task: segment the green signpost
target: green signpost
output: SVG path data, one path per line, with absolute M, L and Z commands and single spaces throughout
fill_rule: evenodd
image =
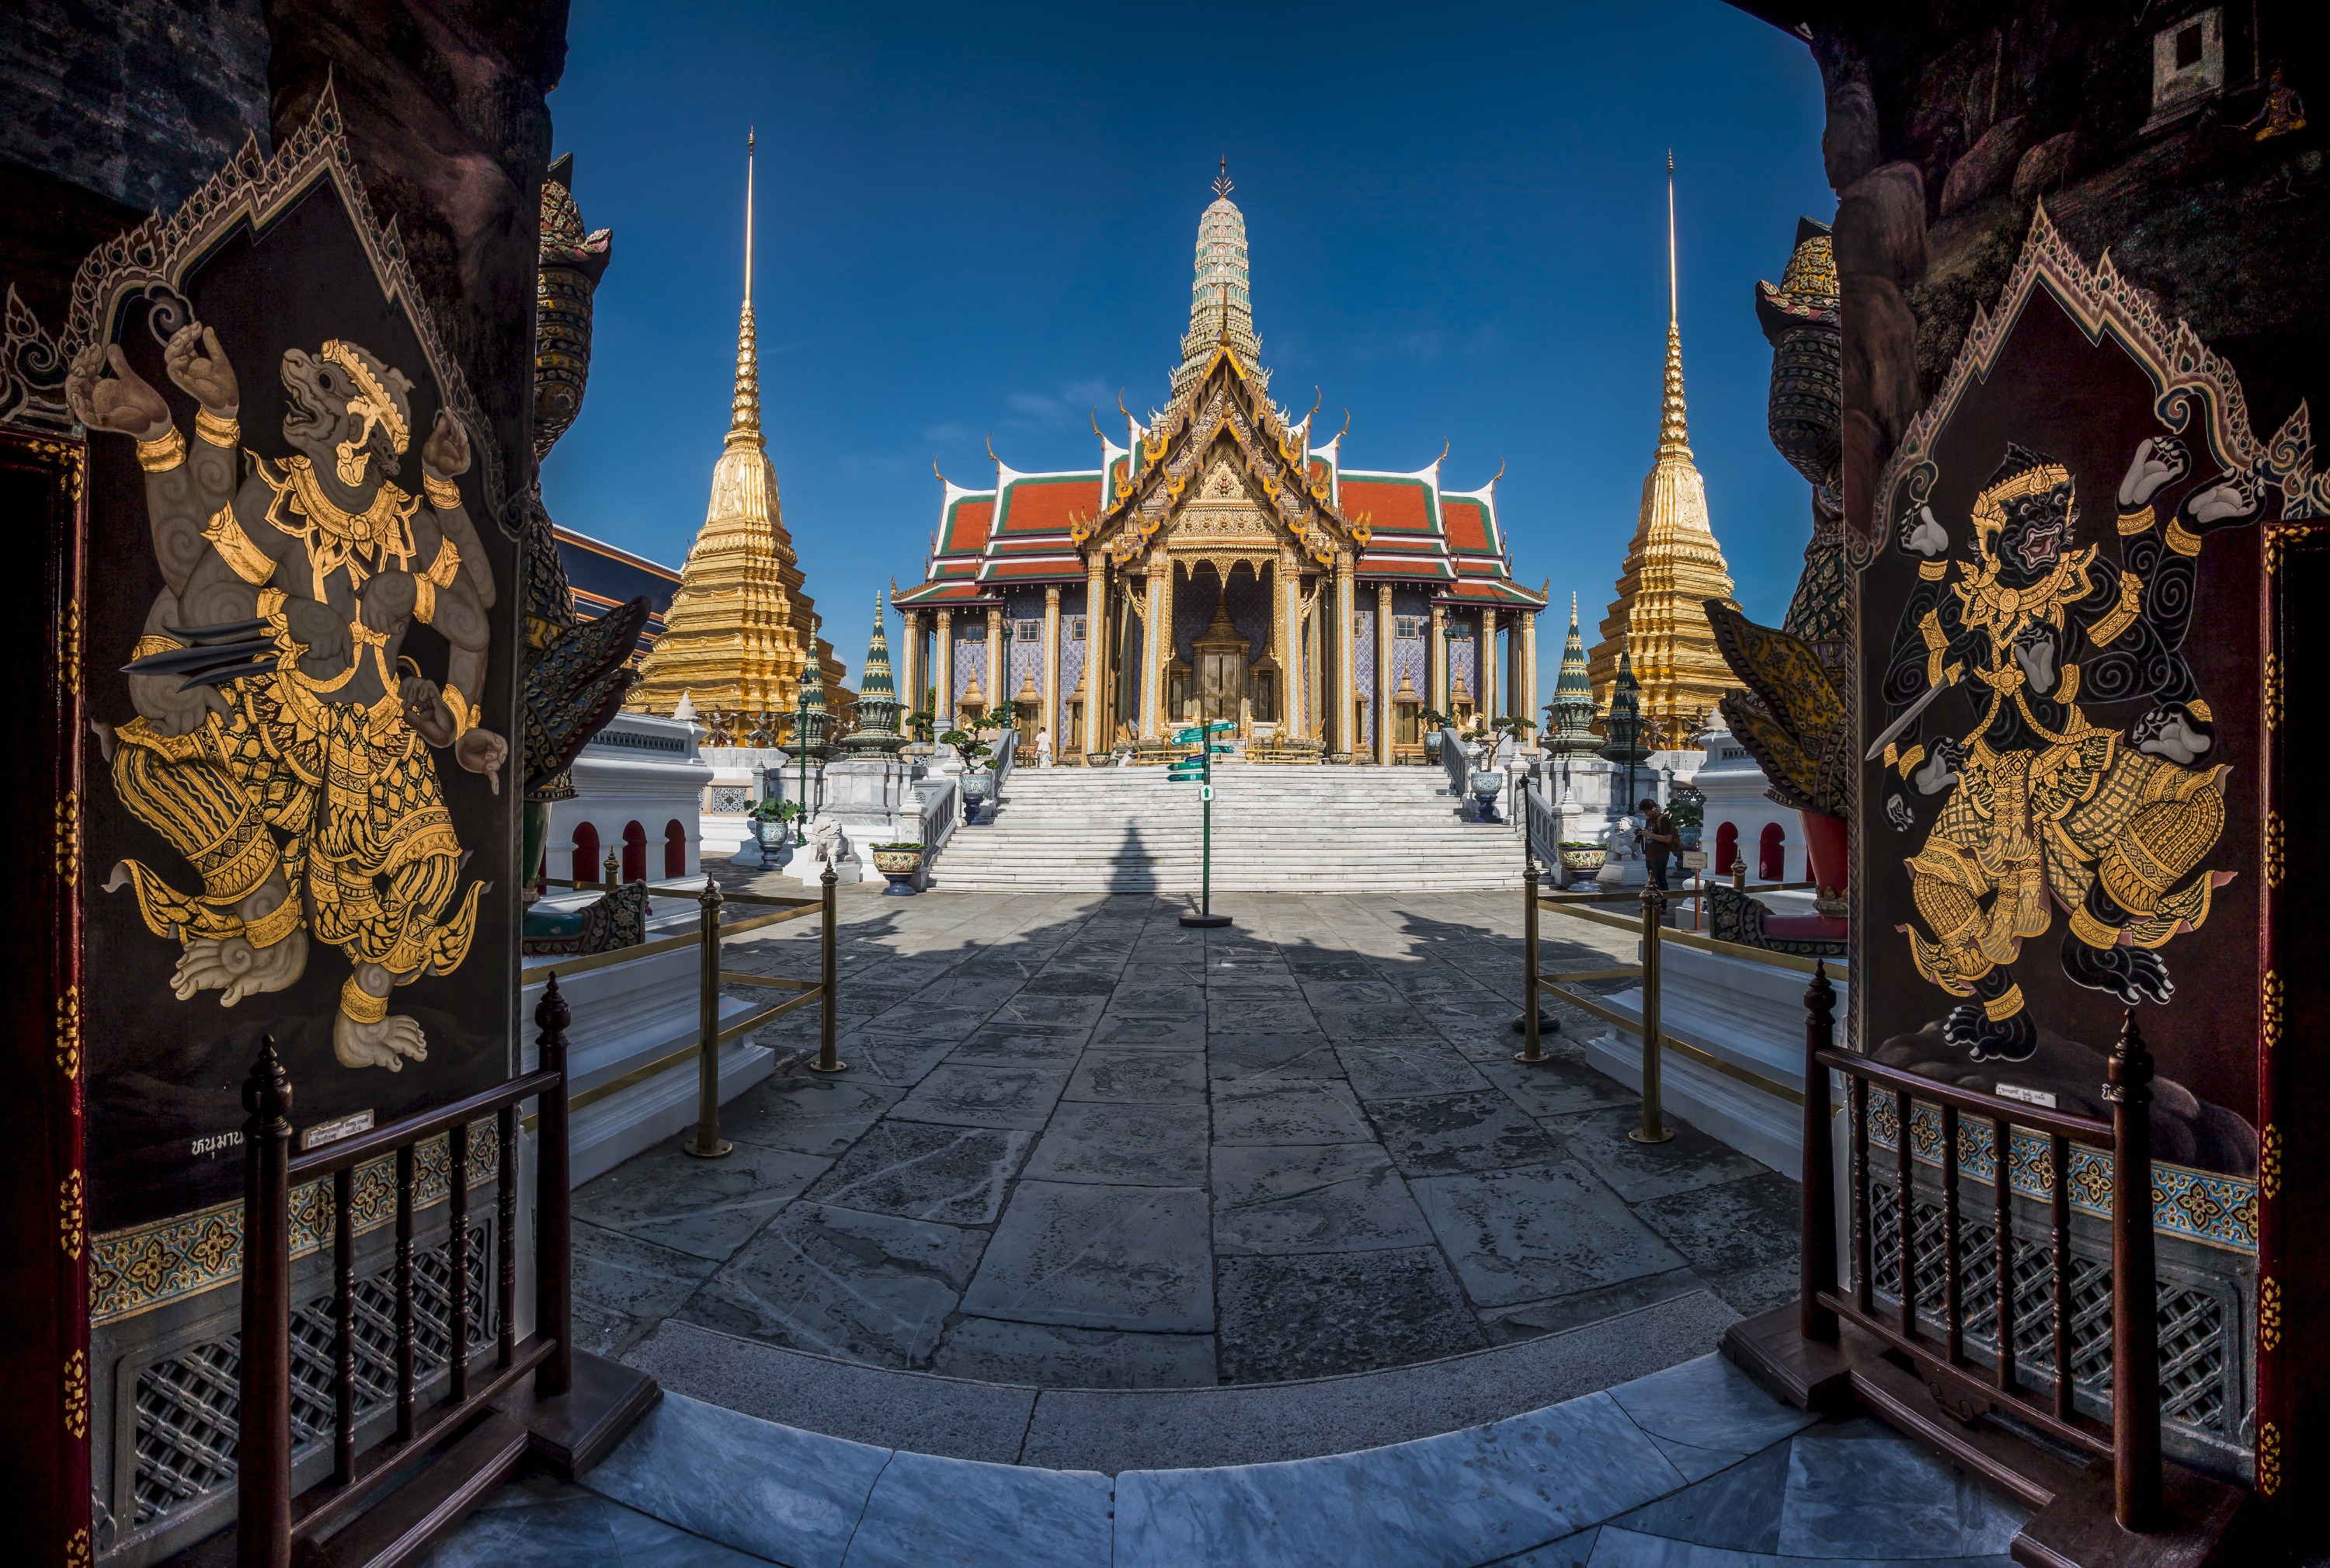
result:
M 1183 913 L 1179 920 L 1184 928 L 1221 928 L 1232 924 L 1230 916 L 1214 914 L 1210 910 L 1211 808 L 1214 792 L 1211 783 L 1211 757 L 1217 754 L 1229 754 L 1235 750 L 1231 745 L 1211 741 L 1210 736 L 1230 732 L 1236 727 L 1228 721 L 1214 721 L 1202 726 L 1176 730 L 1171 737 L 1175 744 L 1202 744 L 1197 755 L 1174 760 L 1169 766 L 1169 779 L 1174 781 L 1193 781 L 1200 783 L 1202 809 L 1201 901 L 1199 912 Z

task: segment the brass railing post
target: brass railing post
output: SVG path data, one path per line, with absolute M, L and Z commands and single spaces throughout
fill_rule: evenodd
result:
M 539 1098 L 536 1172 L 536 1334 L 554 1343 L 550 1355 L 535 1373 L 535 1393 L 546 1399 L 567 1393 L 572 1386 L 572 1272 L 570 1122 L 566 1029 L 573 1016 L 552 973 L 534 1015 L 538 1027 L 538 1069 L 558 1074 L 558 1082 L 544 1090 Z
M 1632 1140 L 1647 1145 L 1671 1141 L 1674 1134 L 1663 1125 L 1661 1108 L 1660 945 L 1664 901 L 1656 886 L 1645 886 L 1641 895 L 1643 912 L 1642 953 L 1643 1013 L 1642 1119 L 1640 1127 L 1628 1134 Z
M 2149 1116 L 2154 1064 L 2130 1007 L 2108 1064 L 2105 1096 L 2111 1104 L 2114 1134 L 2112 1341 L 2113 1346 L 2112 1425 L 2116 1517 L 2122 1529 L 2138 1532 L 2152 1527 L 2159 1516 L 2162 1492 L 2155 1280 Z
M 1540 1049 L 1540 987 L 1539 882 L 1536 861 L 1530 848 L 1526 826 L 1523 834 L 1524 859 L 1524 995 L 1520 1019 L 1525 1048 L 1514 1057 L 1516 1061 L 1534 1066 L 1547 1061 Z
M 683 1151 L 699 1158 L 724 1157 L 733 1152 L 733 1145 L 720 1138 L 718 1124 L 719 1102 L 720 923 L 723 897 L 716 882 L 707 872 L 700 900 L 700 982 L 699 1115 L 694 1137 L 683 1142 Z
M 1800 1281 L 1800 1333 L 1804 1339 L 1834 1345 L 1840 1335 L 1836 1311 L 1822 1304 L 1819 1298 L 1838 1289 L 1833 1153 L 1832 1144 L 1830 1070 L 1817 1059 L 1833 1038 L 1834 991 L 1822 962 L 1804 996 L 1807 1012 L 1804 1090 Z
M 836 1041 L 837 1014 L 836 983 L 837 898 L 838 874 L 829 861 L 821 875 L 820 1047 L 818 1058 L 810 1066 L 819 1072 L 847 1072 L 848 1064 L 838 1060 Z
M 242 1346 L 238 1378 L 237 1561 L 240 1568 L 288 1568 L 290 1554 L 291 1464 L 289 1214 L 291 1089 L 270 1034 L 242 1090 L 248 1118 L 244 1125 L 243 1263 L 241 1286 Z

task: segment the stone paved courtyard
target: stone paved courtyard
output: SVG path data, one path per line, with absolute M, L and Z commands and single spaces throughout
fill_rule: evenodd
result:
M 930 894 L 898 900 L 853 887 L 842 898 L 840 1053 L 852 1071 L 826 1079 L 801 1065 L 817 1044 L 814 1006 L 762 1033 L 781 1054 L 776 1076 L 723 1109 L 733 1157 L 703 1163 L 666 1146 L 642 1153 L 576 1193 L 577 1326 L 587 1348 L 618 1352 L 666 1317 L 852 1362 L 1051 1387 L 1167 1387 L 1288 1380 L 1399 1365 L 1577 1326 L 1696 1290 L 1750 1315 L 1794 1294 L 1796 1184 L 1688 1127 L 1657 1148 L 1628 1142 L 1639 1109 L 1629 1091 L 1585 1066 L 1574 1036 L 1602 1026 L 1566 1010 L 1544 1067 L 1516 1065 L 1520 907 L 1518 894 L 1245 895 L 1223 902 L 1236 925 L 1210 932 L 1180 928 L 1181 901 L 1139 895 Z M 817 971 L 813 921 L 732 943 L 724 968 L 808 978 Z M 1607 944 L 1546 943 L 1549 968 L 1631 960 L 1631 940 L 1614 931 Z M 725 883 L 791 893 L 798 884 L 721 872 Z

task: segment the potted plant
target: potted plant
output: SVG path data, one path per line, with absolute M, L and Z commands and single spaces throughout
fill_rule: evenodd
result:
M 1607 846 L 1586 841 L 1562 841 L 1558 847 L 1561 866 L 1573 886 L 1594 879 L 1602 868 L 1607 857 Z
M 1668 810 L 1669 818 L 1676 829 L 1679 848 L 1687 851 L 1696 851 L 1700 846 L 1704 819 L 1703 801 L 1696 797 L 1696 790 L 1687 794 L 1680 789 L 1675 791 Z
M 918 841 L 872 845 L 871 851 L 875 865 L 889 882 L 885 893 L 911 896 L 917 893 L 913 880 L 923 865 L 925 846 Z
M 1423 731 L 1423 742 L 1428 759 L 1436 763 L 1439 760 L 1444 739 L 1443 731 L 1454 723 L 1451 716 L 1435 710 L 1424 709 L 1417 716 L 1419 725 Z
M 748 813 L 748 827 L 765 856 L 772 858 L 775 851 L 786 847 L 791 841 L 791 824 L 801 815 L 798 802 L 764 796 Z
M 993 752 L 993 747 L 970 731 L 955 728 L 939 735 L 940 741 L 954 748 L 962 760 L 965 769 L 961 778 L 965 825 L 973 825 L 979 820 L 979 807 L 989 800 L 992 794 L 992 774 L 984 767 L 985 760 Z

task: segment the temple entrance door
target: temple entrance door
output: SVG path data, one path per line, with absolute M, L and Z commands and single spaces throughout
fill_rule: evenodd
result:
M 1213 620 L 1194 643 L 1198 716 L 1204 721 L 1238 721 L 1247 687 L 1248 651 L 1247 641 L 1230 620 L 1226 594 L 1217 597 Z

